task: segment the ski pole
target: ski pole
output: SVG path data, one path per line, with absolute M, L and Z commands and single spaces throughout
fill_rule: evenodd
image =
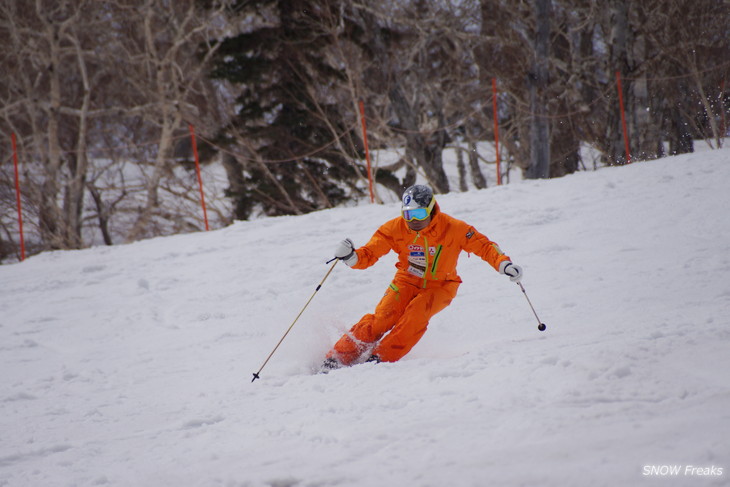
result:
M 257 372 L 253 373 L 253 377 L 252 382 L 260 378 L 259 374 L 267 364 L 275 352 L 284 340 L 304 311 L 308 306 L 334 268 L 338 261 L 336 257 L 334 263 L 316 288 L 314 292 L 284 334 Z M 331 260 L 326 263 L 332 262 Z
M 524 286 L 519 282 L 517 282 L 517 283 L 521 289 L 526 298 L 529 305 L 532 310 L 533 313 L 538 322 L 538 330 L 541 331 L 545 331 L 546 329 L 546 325 L 540 321 L 540 320 L 529 298 L 526 293 Z

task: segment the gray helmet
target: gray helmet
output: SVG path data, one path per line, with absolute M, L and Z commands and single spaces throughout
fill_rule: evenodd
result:
M 404 192 L 402 199 L 402 208 L 401 213 L 404 219 L 408 222 L 416 220 L 423 221 L 431 217 L 436 202 L 432 190 L 428 186 L 422 185 L 413 185 Z
M 425 185 L 413 185 L 405 190 L 402 197 L 402 210 L 410 210 L 420 208 L 427 208 L 432 207 L 432 203 L 434 200 L 433 192 L 431 188 Z

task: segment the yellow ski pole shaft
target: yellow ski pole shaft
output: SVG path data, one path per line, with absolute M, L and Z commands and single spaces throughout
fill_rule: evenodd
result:
M 334 258 L 335 261 L 330 268 L 322 280 L 316 288 L 314 292 L 279 341 L 257 372 L 253 373 L 253 377 L 252 382 L 261 377 L 259 375 L 286 337 L 312 300 L 334 268 L 339 259 Z M 326 263 L 332 262 L 330 260 Z

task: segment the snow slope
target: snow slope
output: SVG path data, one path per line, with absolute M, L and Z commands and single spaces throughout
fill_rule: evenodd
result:
M 380 224 L 398 213 L 398 204 L 369 205 L 239 223 L 221 230 L 80 251 L 46 253 L 0 270 L 0 486 L 503 486 L 730 485 L 730 164 L 730 151 L 726 148 L 575 175 L 557 180 L 535 181 L 439 197 L 442 210 L 476 226 L 497 242 L 525 271 L 524 285 L 548 331 L 541 333 L 520 289 L 476 257 L 461 256 L 459 269 L 464 282 L 453 304 L 433 319 L 424 338 L 405 359 L 395 364 L 366 364 L 324 375 L 310 374 L 337 337 L 378 302 L 394 271 L 392 254 L 365 272 L 337 266 L 255 383 L 252 377 L 330 268 L 325 263 L 338 240 L 346 235 L 362 245 Z M 681 466 L 674 475 L 660 466 Z

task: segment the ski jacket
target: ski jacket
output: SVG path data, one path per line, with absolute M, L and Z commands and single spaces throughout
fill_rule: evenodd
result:
M 475 254 L 491 265 L 497 271 L 501 262 L 511 259 L 500 250 L 498 245 L 468 224 L 439 211 L 438 203 L 434 210 L 430 224 L 419 232 L 410 229 L 406 221 L 400 216 L 385 223 L 377 230 L 368 243 L 356 250 L 358 261 L 352 268 L 363 269 L 371 266 L 391 250 L 398 253 L 397 274 L 425 288 L 430 281 L 451 281 L 462 282 L 456 270 L 459 254 L 463 251 Z

